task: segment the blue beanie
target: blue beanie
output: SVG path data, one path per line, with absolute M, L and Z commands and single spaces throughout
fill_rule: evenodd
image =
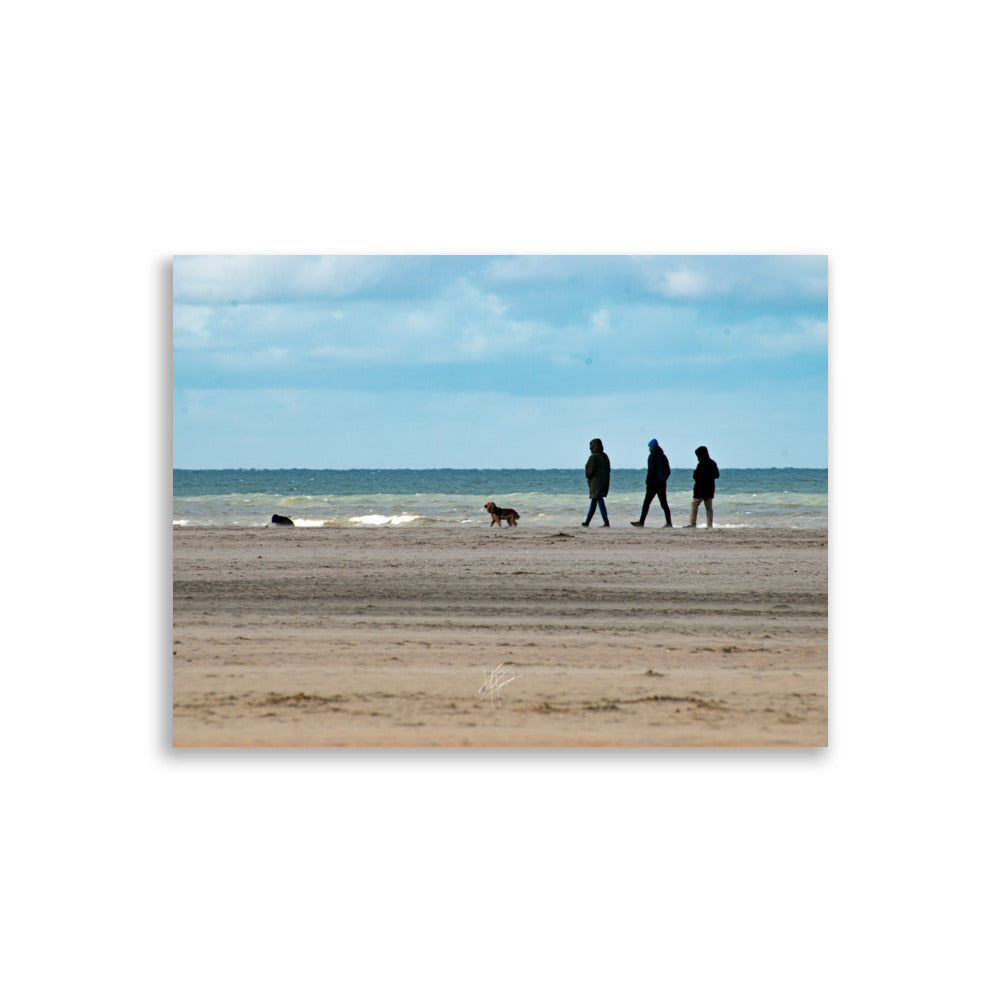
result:
M 648 444 L 648 447 L 652 448 L 653 447 L 658 447 L 658 443 L 657 439 L 653 438 L 655 439 L 650 440 Z

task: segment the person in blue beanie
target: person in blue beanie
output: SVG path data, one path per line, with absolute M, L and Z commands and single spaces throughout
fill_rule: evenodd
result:
M 639 520 L 630 522 L 632 526 L 643 527 L 653 498 L 657 497 L 665 514 L 666 520 L 665 527 L 672 527 L 671 514 L 666 495 L 667 480 L 671 472 L 668 459 L 655 437 L 648 444 L 649 452 L 646 481 L 646 492 Z

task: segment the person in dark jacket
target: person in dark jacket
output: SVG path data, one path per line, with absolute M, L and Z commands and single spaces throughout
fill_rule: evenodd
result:
M 708 528 L 713 527 L 713 500 L 715 493 L 715 480 L 719 478 L 720 473 L 717 464 L 710 457 L 707 447 L 701 446 L 694 451 L 698 460 L 698 464 L 693 473 L 694 484 L 693 499 L 689 523 L 684 527 L 695 528 L 699 505 L 704 501 Z
M 639 520 L 630 522 L 633 526 L 643 527 L 654 495 L 658 498 L 666 518 L 665 527 L 672 527 L 671 515 L 666 496 L 667 479 L 670 475 L 670 466 L 667 457 L 655 438 L 648 442 L 649 452 L 646 481 L 646 492 Z
M 604 499 L 608 495 L 610 482 L 610 461 L 608 456 L 604 451 L 601 439 L 595 438 L 590 443 L 591 454 L 586 464 L 585 472 L 588 483 L 591 502 L 587 517 L 581 526 L 588 527 L 596 509 L 599 507 L 605 527 L 610 526 Z

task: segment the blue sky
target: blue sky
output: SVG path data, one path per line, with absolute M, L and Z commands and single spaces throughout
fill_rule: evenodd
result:
M 823 256 L 177 256 L 173 262 L 173 360 L 174 466 L 179 468 L 576 467 L 586 460 L 590 438 L 601 437 L 616 467 L 644 467 L 649 438 L 657 436 L 675 466 L 690 467 L 695 446 L 706 444 L 720 464 L 739 467 L 827 466 L 827 258 Z

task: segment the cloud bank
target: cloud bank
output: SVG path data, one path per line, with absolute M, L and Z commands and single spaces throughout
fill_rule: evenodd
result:
M 175 422 L 175 451 L 189 455 L 195 433 L 191 407 L 197 393 L 228 393 L 235 413 L 252 408 L 246 394 L 283 393 L 315 401 L 323 394 L 366 393 L 382 399 L 383 410 L 394 413 L 399 395 L 488 400 L 500 396 L 519 412 L 529 412 L 534 400 L 565 400 L 568 407 L 593 405 L 595 398 L 622 400 L 652 392 L 671 398 L 709 399 L 713 394 L 732 393 L 755 402 L 761 413 L 775 412 L 791 388 L 811 384 L 816 398 L 814 453 L 826 449 L 827 267 L 826 257 L 681 257 L 567 256 L 495 257 L 441 255 L 404 257 L 177 257 L 174 262 L 174 400 L 187 416 Z M 411 412 L 438 413 L 430 399 Z M 428 435 L 447 435 L 447 427 L 428 424 Z M 225 464 L 225 446 L 220 444 L 214 464 Z

